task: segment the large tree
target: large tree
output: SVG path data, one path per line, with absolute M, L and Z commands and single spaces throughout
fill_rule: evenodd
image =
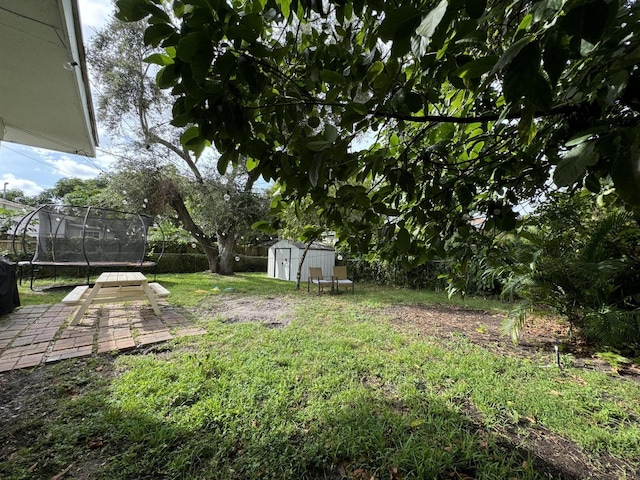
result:
M 463 245 L 476 233 L 468 219 L 483 215 L 485 228 L 509 230 L 517 226 L 516 206 L 537 199 L 549 188 L 600 190 L 601 180 L 611 177 L 620 196 L 633 208 L 640 206 L 640 68 L 640 44 L 636 32 L 640 7 L 635 0 L 540 0 L 536 1 L 436 0 L 393 1 L 371 0 L 248 0 L 240 3 L 220 0 L 118 0 L 118 17 L 127 21 L 149 20 L 144 41 L 165 51 L 147 60 L 161 67 L 156 82 L 174 96 L 172 124 L 189 129 L 183 144 L 196 149 L 211 141 L 222 154 L 218 166 L 246 163 L 253 171 L 280 182 L 284 201 L 310 196 L 326 218 L 354 250 L 367 250 L 374 238 L 381 254 L 395 255 L 403 250 L 407 265 L 421 264 L 450 244 Z M 363 148 L 353 141 L 364 133 L 371 141 Z M 367 181 L 371 188 L 354 187 L 351 181 Z
M 196 130 L 181 125 L 175 126 L 169 124 L 172 98 L 156 85 L 155 78 L 158 69 L 143 60 L 158 54 L 154 46 L 147 46 L 143 40 L 145 26 L 140 23 L 124 23 L 114 18 L 94 36 L 88 54 L 90 65 L 99 82 L 98 95 L 98 107 L 101 119 L 109 128 L 121 148 L 115 151 L 120 158 L 116 173 L 110 176 L 112 191 L 111 200 L 127 209 L 149 214 L 166 214 L 176 217 L 183 227 L 190 232 L 208 257 L 210 270 L 222 274 L 233 274 L 233 251 L 237 241 L 264 210 L 265 199 L 252 193 L 254 183 L 259 177 L 259 171 L 248 172 L 244 165 L 234 168 L 221 167 L 219 174 L 214 167 L 217 154 L 209 146 L 209 142 L 189 143 Z M 231 201 L 213 201 L 229 196 Z
M 56 203 L 63 203 L 69 205 L 83 206 L 106 207 L 111 206 L 111 198 L 105 191 L 107 184 L 106 178 L 102 175 L 96 178 L 84 180 L 77 178 L 63 178 L 57 181 L 53 187 L 42 192 L 34 198 L 35 204 Z

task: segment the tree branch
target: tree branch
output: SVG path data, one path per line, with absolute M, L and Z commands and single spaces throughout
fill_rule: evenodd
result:
M 164 146 L 173 152 L 185 161 L 196 178 L 199 184 L 204 184 L 204 180 L 195 163 L 191 158 L 189 154 L 172 143 L 160 137 L 148 129 L 144 132 L 149 140 Z
M 378 111 L 380 112 L 370 112 L 371 115 L 386 118 L 392 118 L 405 121 L 420 123 L 434 122 L 435 123 L 451 123 L 464 124 L 479 123 L 498 120 L 502 116 L 499 114 L 487 114 L 467 117 L 463 117 L 440 115 L 430 115 L 416 116 L 393 112 Z M 549 112 L 540 112 L 542 111 L 533 112 L 534 118 L 539 118 L 560 115 L 565 115 L 579 111 L 581 105 L 563 105 L 552 108 Z M 520 111 L 507 113 L 503 118 L 507 120 L 521 119 L 524 113 Z
M 447 123 L 464 124 L 479 123 L 491 121 L 495 121 L 501 118 L 508 120 L 520 119 L 525 113 L 521 111 L 511 112 L 502 117 L 500 113 L 494 113 L 475 116 L 464 117 L 441 115 L 427 115 L 417 116 L 396 112 L 375 110 L 371 110 L 366 113 L 374 117 L 399 120 L 417 123 Z M 319 99 L 313 98 L 307 101 L 291 98 L 291 101 L 272 103 L 268 105 L 248 106 L 242 107 L 248 110 L 258 110 L 267 109 L 279 106 L 303 105 L 307 106 L 311 105 L 347 108 L 348 103 L 330 102 L 326 102 Z M 570 105 L 562 105 L 554 107 L 548 112 L 537 111 L 532 113 L 535 118 L 540 118 L 558 115 L 565 115 L 577 112 L 582 108 L 582 104 L 572 104 Z

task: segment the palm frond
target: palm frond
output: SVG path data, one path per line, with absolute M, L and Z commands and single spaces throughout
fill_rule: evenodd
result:
M 514 344 L 518 343 L 519 334 L 524 327 L 527 315 L 531 311 L 532 307 L 528 302 L 523 302 L 512 309 L 501 325 L 500 332 L 504 335 L 509 336 Z
M 581 252 L 580 256 L 581 260 L 589 262 L 597 262 L 601 261 L 606 240 L 612 232 L 622 227 L 633 218 L 629 212 L 622 210 L 617 210 L 612 212 L 600 221 Z

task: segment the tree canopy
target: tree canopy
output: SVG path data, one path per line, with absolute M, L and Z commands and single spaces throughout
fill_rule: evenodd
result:
M 234 249 L 240 236 L 252 230 L 250 225 L 266 213 L 266 200 L 259 195 L 252 194 L 252 188 L 257 176 L 247 172 L 245 165 L 220 169 L 220 175 L 214 168 L 214 153 L 210 148 L 203 154 L 209 142 L 203 142 L 195 149 L 180 143 L 189 138 L 190 130 L 181 125 L 176 126 L 169 124 L 172 97 L 155 84 L 154 73 L 159 69 L 143 60 L 158 54 L 156 46 L 143 43 L 144 25 L 138 22 L 124 23 L 114 18 L 94 36 L 88 55 L 89 62 L 100 83 L 98 104 L 101 121 L 105 123 L 121 143 L 116 171 L 107 176 L 109 190 L 106 199 L 114 205 L 128 210 L 151 215 L 165 215 L 177 220 L 193 237 L 207 256 L 211 272 L 233 274 Z M 230 201 L 224 201 L 225 195 L 229 196 Z
M 638 120 L 640 109 L 640 43 L 635 32 L 640 8 L 635 0 L 540 0 L 536 1 L 472 0 L 382 1 L 253 0 L 226 2 L 222 0 L 118 0 L 118 18 L 127 21 L 148 20 L 144 41 L 164 51 L 150 55 L 146 61 L 159 66 L 156 83 L 173 94 L 172 125 L 187 128 L 181 139 L 185 147 L 197 153 L 209 141 L 222 153 L 217 167 L 224 172 L 228 164 L 244 163 L 251 172 L 279 181 L 284 202 L 310 195 L 325 217 L 352 249 L 366 251 L 374 237 L 381 255 L 405 251 L 407 265 L 417 265 L 442 252 L 449 239 L 467 239 L 476 232 L 468 220 L 482 216 L 485 228 L 512 230 L 518 225 L 517 206 L 537 200 L 551 188 L 599 190 L 610 177 L 620 197 L 637 212 L 640 204 L 640 144 Z

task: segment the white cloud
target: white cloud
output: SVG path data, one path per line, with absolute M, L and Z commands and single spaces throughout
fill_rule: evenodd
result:
M 99 29 L 105 25 L 114 11 L 114 6 L 110 0 L 79 0 L 79 4 L 80 14 L 83 32 L 82 31 L 85 42 L 93 35 L 95 30 Z
M 111 156 L 106 156 L 103 161 L 100 156 L 95 159 L 79 156 L 60 153 L 40 148 L 31 148 L 32 152 L 39 157 L 42 162 L 50 166 L 54 171 L 49 173 L 57 176 L 73 178 L 87 179 L 96 177 L 102 171 L 108 170 L 112 162 Z
M 116 157 L 110 153 L 106 151 L 98 151 L 96 157 L 92 162 L 97 165 L 104 171 L 109 171 L 117 161 Z
M 9 190 L 17 189 L 22 191 L 25 195 L 29 196 L 33 196 L 37 195 L 42 192 L 44 188 L 40 186 L 35 182 L 30 180 L 16 178 L 13 174 L 3 174 L 0 180 L 2 183 L 1 187 L 4 189 L 4 185 L 5 181 L 7 184 L 6 188 Z
M 94 178 L 100 173 L 99 169 L 93 166 L 78 162 L 68 157 L 62 157 L 58 159 L 51 159 L 47 160 L 57 171 L 63 173 L 63 175 L 73 178 L 87 179 Z

